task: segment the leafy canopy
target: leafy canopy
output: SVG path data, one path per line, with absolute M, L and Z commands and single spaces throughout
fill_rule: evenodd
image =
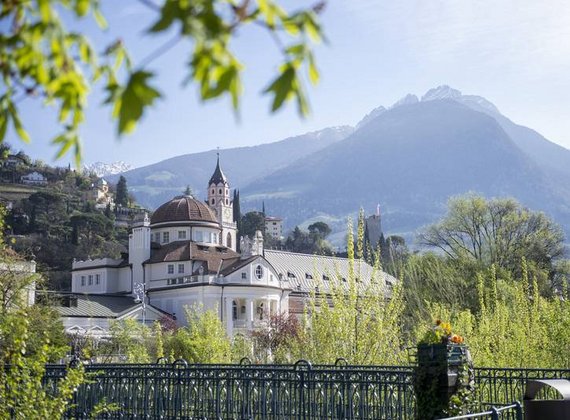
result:
M 282 63 L 278 66 L 277 75 L 268 84 L 264 92 L 272 97 L 271 110 L 276 112 L 287 101 L 295 99 L 299 113 L 303 116 L 308 113 L 308 104 L 302 82 L 301 70 L 306 67 L 310 82 L 316 84 L 319 78 L 312 47 L 323 39 L 317 14 L 325 7 L 323 2 L 295 12 L 288 12 L 274 0 L 163 0 L 159 4 L 149 0 L 138 1 L 157 14 L 155 22 L 147 31 L 148 35 L 159 36 L 167 33 L 175 35 L 135 66 L 131 61 L 126 48 L 120 38 L 103 49 L 96 46 L 81 32 L 67 30 L 60 15 L 79 20 L 91 16 L 102 30 L 108 25 L 100 11 L 99 0 L 46 0 L 26 1 L 6 0 L 0 7 L 0 21 L 7 30 L 0 34 L 0 74 L 5 88 L 0 97 L 0 142 L 4 139 L 10 123 L 23 141 L 31 141 L 18 109 L 21 100 L 31 97 L 44 99 L 44 104 L 56 107 L 61 131 L 51 142 L 58 148 L 57 159 L 73 149 L 78 167 L 81 159 L 80 127 L 85 118 L 85 110 L 90 92 L 96 84 L 102 84 L 107 96 L 105 104 L 112 108 L 112 116 L 117 122 L 117 133 L 121 135 L 132 132 L 148 107 L 152 106 L 162 95 L 157 87 L 151 85 L 154 74 L 146 69 L 148 65 L 182 40 L 191 40 L 192 49 L 187 56 L 188 73 L 184 83 L 195 82 L 198 86 L 201 99 L 205 101 L 222 96 L 229 96 L 234 110 L 239 110 L 239 98 L 242 92 L 241 75 L 244 67 L 231 48 L 231 41 L 241 28 L 256 26 L 271 37 L 282 56 Z

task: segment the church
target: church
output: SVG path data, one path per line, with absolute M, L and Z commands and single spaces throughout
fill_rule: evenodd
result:
M 349 259 L 264 249 L 263 232 L 257 231 L 253 238 L 243 237 L 238 239 L 237 225 L 234 221 L 229 182 L 222 170 L 218 156 L 216 167 L 208 183 L 207 199 L 202 201 L 189 195 L 178 196 L 161 205 L 152 215 L 133 225 L 129 238 L 128 251 L 121 259 L 103 258 L 72 262 L 72 298 L 66 300 L 60 311 L 67 332 L 104 336 L 108 334 L 109 320 L 116 319 L 134 318 L 148 324 L 165 316 L 174 317 L 179 325 L 185 325 L 185 307 L 199 306 L 217 312 L 229 336 L 249 331 L 264 323 L 271 315 L 279 313 L 303 314 L 306 303 L 313 293 L 325 293 L 331 281 L 345 282 L 349 275 Z M 396 280 L 384 272 L 377 272 L 364 261 L 358 261 L 362 285 L 370 282 L 374 276 L 389 288 Z

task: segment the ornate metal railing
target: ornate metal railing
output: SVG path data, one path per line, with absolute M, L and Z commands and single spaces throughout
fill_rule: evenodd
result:
M 482 412 L 450 417 L 441 420 L 467 420 L 478 419 L 501 420 L 523 420 L 523 412 L 522 405 L 518 401 L 509 405 L 496 407 L 494 406 L 487 410 Z
M 526 384 L 529 379 L 554 379 L 558 378 L 565 379 L 570 379 L 570 369 L 534 369 L 530 368 L 526 369 L 508 368 L 475 368 L 476 398 L 481 408 L 484 409 L 494 406 L 509 404 L 514 401 L 522 401 L 525 390 Z M 553 398 L 553 395 L 546 394 L 542 397 Z
M 413 366 L 351 366 L 340 358 L 335 365 L 312 365 L 304 360 L 292 365 L 253 365 L 247 364 L 189 365 L 182 361 L 171 364 L 127 365 L 87 365 L 85 369 L 90 380 L 76 391 L 73 408 L 69 412 L 69 418 L 87 418 L 102 401 L 115 407 L 110 418 L 218 418 L 279 419 L 411 419 L 415 417 L 415 399 L 413 387 Z M 491 412 L 522 398 L 527 380 L 533 378 L 570 378 L 570 370 L 540 369 L 508 369 L 476 368 L 477 405 L 476 410 L 492 419 Z M 46 370 L 45 385 L 55 390 L 57 380 L 65 375 L 65 366 L 51 365 Z M 505 414 L 501 418 L 516 418 L 513 411 L 499 409 Z

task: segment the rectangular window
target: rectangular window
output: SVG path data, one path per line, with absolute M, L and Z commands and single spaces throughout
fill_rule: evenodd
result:
M 183 274 L 184 272 L 184 264 L 178 264 L 178 272 L 179 274 Z
M 241 274 L 241 278 L 243 279 L 247 279 L 247 274 L 246 272 L 242 272 Z
M 100 283 L 100 274 L 96 274 L 95 279 L 97 285 L 101 284 Z
M 88 284 L 90 287 L 93 283 L 93 275 L 89 275 L 88 278 Z
M 85 286 L 85 276 L 81 276 L 81 286 Z
M 162 239 L 162 243 L 168 243 L 169 241 L 169 232 L 163 232 Z
M 174 264 L 168 264 L 168 274 L 174 274 Z
M 178 239 L 186 239 L 186 231 L 178 231 Z

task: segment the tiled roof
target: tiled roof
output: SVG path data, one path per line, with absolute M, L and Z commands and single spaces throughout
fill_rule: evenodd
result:
M 220 268 L 224 270 L 232 264 L 240 260 L 239 254 L 229 248 L 222 246 L 208 246 L 199 244 L 192 241 L 177 241 L 161 246 L 160 248 L 151 250 L 151 256 L 147 263 L 171 262 L 192 260 L 195 261 L 205 261 L 205 265 L 206 273 L 217 273 Z
M 169 222 L 178 222 L 197 221 L 217 223 L 217 220 L 211 208 L 204 203 L 189 196 L 177 196 L 168 202 L 160 206 L 153 214 L 151 218 L 151 225 L 153 224 Z
M 60 303 L 56 308 L 60 315 L 66 317 L 86 317 L 109 318 L 117 318 L 126 313 L 141 306 L 143 305 L 134 301 L 133 297 L 127 296 L 121 296 L 99 295 L 93 294 L 89 295 L 85 294 L 74 294 L 64 296 L 60 298 Z M 64 302 L 71 298 L 77 298 L 77 306 L 64 306 Z
M 230 274 L 243 267 L 249 264 L 260 256 L 252 256 L 245 259 L 237 258 L 225 260 L 222 266 L 221 274 L 225 276 Z
M 307 292 L 314 290 L 317 287 L 324 287 L 326 290 L 319 290 L 322 292 L 327 290 L 331 284 L 342 284 L 348 281 L 349 273 L 349 260 L 345 258 L 296 253 L 283 251 L 271 250 L 265 250 L 265 258 L 276 270 L 282 276 L 283 280 L 289 280 L 292 291 Z M 364 261 L 356 260 L 354 264 L 354 269 L 355 275 L 360 283 L 364 286 L 370 283 L 374 271 L 373 267 Z M 397 280 L 388 274 L 380 271 L 376 273 L 376 278 L 384 283 L 396 284 Z

